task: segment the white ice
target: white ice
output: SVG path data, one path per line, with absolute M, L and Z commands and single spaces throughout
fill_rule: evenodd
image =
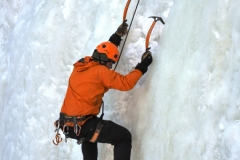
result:
M 240 160 L 240 38 L 240 0 L 221 0 L 215 1 L 203 0 L 187 1 L 175 0 L 141 0 L 138 8 L 118 66 L 116 70 L 125 75 L 135 67 L 145 49 L 145 39 L 149 28 L 153 21 L 149 16 L 161 16 L 166 22 L 165 26 L 158 22 L 153 29 L 149 44 L 153 55 L 154 61 L 149 70 L 141 79 L 132 91 L 124 92 L 112 90 L 104 96 L 105 106 L 105 119 L 109 119 L 129 129 L 133 136 L 132 155 L 132 160 Z M 65 93 L 73 63 L 87 55 L 91 55 L 96 45 L 103 41 L 106 41 L 122 22 L 123 11 L 126 1 L 116 0 L 95 1 L 71 0 L 1 0 L 0 5 L 0 70 L 1 74 L 0 89 L 0 160 L 59 160 L 82 160 L 81 146 L 77 145 L 75 140 L 68 140 L 68 143 L 63 142 L 56 146 L 51 143 L 55 135 L 53 123 L 58 117 Z M 99 144 L 99 160 L 113 160 L 113 146 L 106 144 Z M 129 24 L 133 13 L 137 0 L 130 3 L 127 17 Z

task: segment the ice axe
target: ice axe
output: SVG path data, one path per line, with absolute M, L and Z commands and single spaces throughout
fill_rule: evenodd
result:
M 149 18 L 153 18 L 154 20 L 151 26 L 148 31 L 146 39 L 146 51 L 150 50 L 151 47 L 148 47 L 149 43 L 150 36 L 153 29 L 157 21 L 161 21 L 164 25 L 165 23 L 161 17 L 154 16 L 150 16 Z
M 125 45 L 126 39 L 127 41 L 128 34 L 130 30 L 132 24 L 136 11 L 138 7 L 139 1 L 141 0 L 138 0 L 137 4 L 135 8 L 135 10 L 130 23 L 129 28 L 127 32 L 126 37 L 123 44 L 122 48 L 120 52 L 119 58 L 114 68 L 114 70 L 115 70 L 117 66 L 119 61 L 122 54 L 123 49 Z M 123 23 L 126 22 L 127 19 L 126 18 L 127 13 L 129 5 L 130 5 L 131 0 L 128 0 L 125 6 L 123 16 Z
M 123 23 L 126 19 L 126 17 L 129 5 L 130 5 L 131 0 L 128 0 L 125 6 L 123 16 Z

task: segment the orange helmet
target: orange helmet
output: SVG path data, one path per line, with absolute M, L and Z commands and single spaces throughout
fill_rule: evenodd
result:
M 113 61 L 114 63 L 117 62 L 117 61 L 119 57 L 119 53 L 118 49 L 116 45 L 112 43 L 107 41 L 108 42 L 103 42 L 96 47 L 96 49 L 93 54 L 92 57 L 99 60 L 104 61 Z

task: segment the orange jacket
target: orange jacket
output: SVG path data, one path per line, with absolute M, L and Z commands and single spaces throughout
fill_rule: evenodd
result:
M 96 115 L 100 112 L 100 108 L 102 103 L 102 99 L 105 93 L 110 89 L 115 89 L 123 91 L 127 91 L 132 89 L 135 85 L 142 75 L 141 71 L 136 69 L 131 72 L 125 76 L 121 75 L 113 70 L 108 69 L 107 67 L 96 62 L 91 59 L 91 57 L 85 57 L 84 62 L 77 62 L 74 64 L 74 68 L 72 73 L 70 77 L 66 95 L 61 109 L 61 112 L 69 116 L 83 116 L 91 114 Z

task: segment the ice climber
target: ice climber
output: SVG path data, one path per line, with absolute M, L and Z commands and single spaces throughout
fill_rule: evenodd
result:
M 60 113 L 60 118 L 55 123 L 63 132 L 67 138 L 76 139 L 80 145 L 82 142 L 82 152 L 84 160 L 97 160 L 98 154 L 97 143 L 107 143 L 114 146 L 114 160 L 128 160 L 130 159 L 132 144 L 131 133 L 125 128 L 109 120 L 105 120 L 101 118 L 97 117 L 103 106 L 103 101 L 102 99 L 105 93 L 110 89 L 114 89 L 122 91 L 127 91 L 132 89 L 144 73 L 148 71 L 148 67 L 152 62 L 151 52 L 147 51 L 143 54 L 141 62 L 136 65 L 135 69 L 126 75 L 122 75 L 111 69 L 113 64 L 118 61 L 119 55 L 118 47 L 121 42 L 121 37 L 127 33 L 128 27 L 128 23 L 124 22 L 118 27 L 116 32 L 112 34 L 108 41 L 103 42 L 96 46 L 96 48 L 93 52 L 92 56 L 87 56 L 81 59 L 74 64 L 74 67 L 69 79 L 67 91 Z

